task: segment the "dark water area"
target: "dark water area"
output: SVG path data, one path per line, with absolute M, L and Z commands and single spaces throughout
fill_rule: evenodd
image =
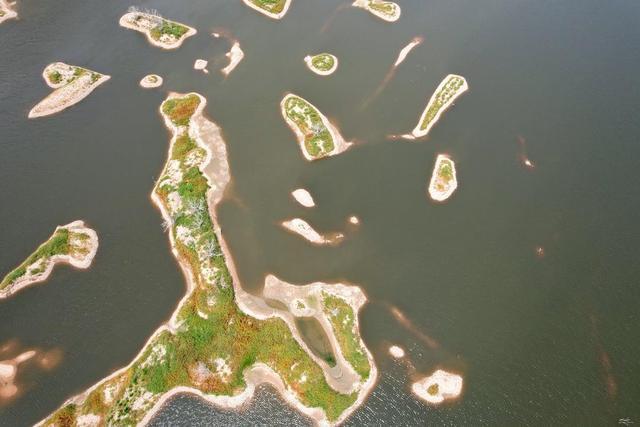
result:
M 47 283 L 28 288 L 0 304 L 0 343 L 17 338 L 23 347 L 60 348 L 64 356 L 56 370 L 37 374 L 22 397 L 0 409 L 0 425 L 28 426 L 55 410 L 61 403 L 132 360 L 155 329 L 169 318 L 186 288 L 149 195 L 166 157 L 169 137 L 156 110 L 169 91 L 197 91 L 208 99 L 207 114 L 223 128 L 234 182 L 218 212 L 244 288 L 259 294 L 265 274 L 272 273 L 291 283 L 345 280 L 362 286 L 371 301 L 361 313 L 361 332 L 382 373 L 377 389 L 345 425 L 613 425 L 622 417 L 640 423 L 639 263 L 640 155 L 640 49 L 640 3 L 633 1 L 398 0 L 404 14 L 396 24 L 386 24 L 360 9 L 345 7 L 337 12 L 327 32 L 319 32 L 343 1 L 295 0 L 285 19 L 275 22 L 245 7 L 240 0 L 147 1 L 134 3 L 199 29 L 177 52 L 152 48 L 141 34 L 120 28 L 116 22 L 132 3 L 121 1 L 19 1 L 20 20 L 0 24 L 0 275 L 11 270 L 58 226 L 82 218 L 100 234 L 100 249 L 88 272 L 58 266 Z M 159 413 L 152 425 L 300 425 L 305 420 L 283 405 L 271 389 L 262 387 L 253 405 L 240 412 L 220 411 L 192 397 L 177 397 Z M 309 164 L 303 158 L 278 109 L 281 98 L 289 90 L 306 98 L 337 124 L 345 138 L 359 143 L 341 156 Z M 50 91 L 40 77 L 44 67 L 55 60 L 83 66 L 113 76 L 80 104 L 51 117 L 27 121 L 27 111 Z M 428 139 L 414 143 L 390 141 L 386 135 L 410 132 L 435 87 L 449 72 L 465 76 L 471 88 L 430 132 Z M 466 382 L 461 400 L 437 408 L 426 406 L 409 395 L 410 381 L 439 367 L 460 373 Z M 430 203 L 426 189 L 435 157 L 445 151 L 457 161 L 459 188 L 445 205 Z M 283 230 L 277 223 L 299 215 L 321 231 L 347 230 L 347 240 L 338 247 L 318 248 Z M 222 27 L 240 41 L 246 57 L 226 80 L 218 71 L 231 44 L 208 34 Z M 418 34 L 426 38 L 398 68 L 388 87 L 366 108 L 362 104 L 376 90 L 402 47 Z M 304 56 L 321 50 L 336 54 L 341 64 L 334 75 L 324 79 L 306 70 Z M 416 369 L 414 377 L 386 354 L 389 344 L 403 345 Z M 296 205 L 288 194 L 297 187 L 308 188 L 318 204 L 312 211 Z M 166 82 L 160 90 L 144 91 L 137 84 L 148 72 L 162 75 Z M 391 305 L 402 311 L 419 335 L 402 326 L 390 313 Z M 196 58 L 210 59 L 208 76 L 191 69 Z M 355 213 L 362 221 L 358 229 L 347 228 L 346 219 Z M 520 162 L 523 147 L 536 168 L 529 170 Z

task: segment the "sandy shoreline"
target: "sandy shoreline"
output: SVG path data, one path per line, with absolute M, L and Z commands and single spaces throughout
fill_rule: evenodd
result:
M 229 52 L 226 53 L 226 57 L 230 60 L 229 64 L 220 71 L 227 77 L 237 66 L 244 57 L 244 53 L 240 46 L 240 43 L 237 41 L 235 41 L 232 46 Z
M 337 70 L 339 61 L 337 57 L 331 54 L 325 53 L 315 55 L 309 55 L 305 56 L 304 61 L 308 69 L 318 75 L 323 76 L 328 76 L 332 74 Z M 333 60 L 333 66 L 328 70 L 323 70 L 316 68 L 313 64 L 313 58 L 321 55 L 325 55 L 330 56 Z
M 282 11 L 278 13 L 273 13 L 262 8 L 253 3 L 251 0 L 243 0 L 244 4 L 253 9 L 273 19 L 277 19 L 278 20 L 283 18 L 286 14 L 291 4 L 291 0 L 286 0 L 285 4 Z
M 58 226 L 52 235 L 47 241 L 49 241 L 59 229 L 67 229 L 72 233 L 79 233 L 87 235 L 89 240 L 86 246 L 88 246 L 88 253 L 81 257 L 75 257 L 71 255 L 55 255 L 47 258 L 38 265 L 39 269 L 45 268 L 42 272 L 35 274 L 30 274 L 28 270 L 24 275 L 0 291 L 0 299 L 7 298 L 24 288 L 33 284 L 46 281 L 57 264 L 69 264 L 74 267 L 80 269 L 85 269 L 89 268 L 97 251 L 99 244 L 97 233 L 93 229 L 86 227 L 83 221 L 78 220 L 63 226 Z
M 400 17 L 401 13 L 401 9 L 399 5 L 395 3 L 387 1 L 380 1 L 378 3 L 390 4 L 394 9 L 394 13 L 391 15 L 382 12 L 371 7 L 370 3 L 374 2 L 378 2 L 377 0 L 355 0 L 352 6 L 364 9 L 370 12 L 375 16 L 388 22 L 393 22 L 397 21 Z
M 169 50 L 179 48 L 186 39 L 196 34 L 197 30 L 187 25 L 143 12 L 128 12 L 121 17 L 119 21 L 119 25 L 125 28 L 130 29 L 145 34 L 148 42 L 154 46 Z M 177 39 L 165 38 L 165 40 L 157 40 L 152 37 L 151 28 L 141 26 L 134 23 L 136 16 L 140 16 L 147 21 L 152 22 L 159 19 L 170 24 L 176 24 L 181 26 L 187 28 L 187 32 Z
M 449 198 L 457 188 L 458 185 L 455 164 L 453 160 L 447 155 L 439 154 L 437 157 L 432 174 L 428 190 L 431 198 L 436 201 L 443 202 Z M 451 166 L 452 172 L 452 178 L 448 183 L 439 178 L 439 171 L 445 162 Z
M 140 82 L 140 86 L 146 89 L 156 88 L 161 86 L 163 83 L 163 78 L 160 76 L 156 74 L 149 74 L 144 77 Z
M 291 192 L 292 197 L 302 206 L 307 208 L 311 208 L 315 206 L 315 201 L 307 189 L 299 188 Z
M 443 370 L 437 370 L 431 375 L 420 380 L 412 384 L 411 390 L 415 395 L 431 404 L 439 404 L 446 400 L 458 398 L 461 392 L 463 385 L 463 380 L 461 376 L 449 373 Z
M 17 12 L 12 8 L 16 5 L 15 1 L 11 3 L 5 0 L 0 0 L 0 12 L 4 13 L 0 18 L 0 24 L 5 21 L 11 19 L 16 19 L 18 16 Z
M 416 37 L 402 49 L 401 50 L 394 64 L 394 68 L 401 64 L 405 60 L 407 56 L 414 48 L 422 43 L 423 39 L 422 37 Z

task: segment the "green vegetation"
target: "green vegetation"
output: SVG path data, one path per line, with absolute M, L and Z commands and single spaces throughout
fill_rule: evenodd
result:
M 276 14 L 282 12 L 286 3 L 286 0 L 251 0 L 252 3 L 257 6 L 271 13 L 275 13 Z
M 167 35 L 175 38 L 176 39 L 180 39 L 183 35 L 187 33 L 189 29 L 185 26 L 178 23 L 165 20 L 163 20 L 160 24 L 150 30 L 151 37 L 156 40 L 159 40 L 163 35 Z
M 48 78 L 51 83 L 55 84 L 59 84 L 62 80 L 62 75 L 57 71 L 53 71 L 48 74 Z
M 324 53 L 322 54 L 316 55 L 312 57 L 311 62 L 313 67 L 321 71 L 328 71 L 333 68 L 335 64 L 335 60 L 333 56 L 329 54 Z
M 323 300 L 324 310 L 330 320 L 334 330 L 335 335 L 345 358 L 364 381 L 369 377 L 371 368 L 369 361 L 361 344 L 356 325 L 356 320 L 354 312 L 350 305 L 341 298 L 326 292 L 322 292 Z
M 435 383 L 428 387 L 427 392 L 431 395 L 437 395 L 439 391 L 439 385 Z
M 442 179 L 447 182 L 447 183 L 453 179 L 453 168 L 452 164 L 450 160 L 443 160 L 438 170 L 438 175 L 440 179 Z
M 330 153 L 334 148 L 334 144 L 332 135 L 322 121 L 320 113 L 310 104 L 303 99 L 294 95 L 290 95 L 287 99 L 284 106 L 287 117 L 294 122 L 297 127 L 305 137 L 304 142 L 304 147 L 309 155 L 314 158 L 320 158 Z
M 368 6 L 372 9 L 390 16 L 393 16 L 396 12 L 397 5 L 395 3 L 383 1 L 373 0 L 369 0 Z
M 296 341 L 286 323 L 278 318 L 259 320 L 244 314 L 236 305 L 232 281 L 208 211 L 207 196 L 209 185 L 198 164 L 194 164 L 193 159 L 203 159 L 203 149 L 188 135 L 188 128 L 180 128 L 180 134 L 174 141 L 167 164 L 154 190 L 171 217 L 170 228 L 181 263 L 186 264 L 193 274 L 194 290 L 179 308 L 177 319 L 179 326 L 175 334 L 168 331 L 160 332 L 152 339 L 144 352 L 129 369 L 104 383 L 91 392 L 76 414 L 94 413 L 102 416 L 108 425 L 136 425 L 161 396 L 176 386 L 194 387 L 213 395 L 236 395 L 245 388 L 244 371 L 259 361 L 271 367 L 306 406 L 323 408 L 330 420 L 335 420 L 356 401 L 357 394 L 341 394 L 332 389 L 326 381 L 322 370 Z M 199 102 L 199 96 L 192 94 L 184 97 L 165 101 L 160 109 L 175 122 L 187 124 Z M 98 395 L 106 386 L 122 385 L 114 388 L 114 401 L 108 404 Z M 231 372 L 227 375 L 217 373 L 216 359 L 222 359 Z M 177 197 L 181 200 L 179 206 L 169 202 Z
M 429 125 L 446 103 L 456 96 L 457 92 L 464 85 L 464 79 L 458 76 L 450 76 L 446 81 L 442 88 L 435 96 L 429 104 L 425 115 L 420 126 L 421 131 L 427 129 Z

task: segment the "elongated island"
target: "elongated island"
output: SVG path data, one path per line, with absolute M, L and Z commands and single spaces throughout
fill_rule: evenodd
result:
M 439 119 L 442 113 L 448 109 L 458 97 L 468 90 L 468 85 L 465 78 L 458 75 L 451 74 L 444 78 L 434 92 L 421 116 L 417 125 L 410 135 L 404 135 L 408 139 L 413 139 L 426 136 L 430 130 L 436 123 Z
M 388 22 L 396 22 L 400 17 L 401 13 L 401 9 L 399 5 L 391 1 L 375 0 L 355 0 L 352 6 L 361 8 L 367 10 L 375 16 Z
M 330 75 L 334 73 L 338 66 L 338 58 L 331 54 L 327 53 L 322 53 L 315 55 L 309 55 L 304 58 L 305 63 L 310 70 L 315 73 L 322 76 L 326 76 Z
M 455 165 L 454 161 L 447 155 L 440 154 L 437 157 L 432 174 L 428 190 L 431 198 L 436 201 L 441 202 L 449 198 L 456 189 L 458 184 L 457 181 Z
M 285 95 L 280 105 L 282 115 L 289 126 L 296 135 L 299 145 L 304 157 L 309 161 L 316 160 L 328 156 L 333 156 L 341 153 L 347 150 L 353 144 L 344 140 L 339 132 L 323 114 L 312 104 L 303 98 L 294 94 L 289 93 Z
M 318 245 L 332 245 L 340 243 L 345 237 L 342 233 L 321 234 L 317 231 L 306 221 L 300 218 L 292 218 L 294 219 L 283 221 L 280 225 L 295 234 L 299 235 L 311 243 Z
M 279 19 L 283 18 L 286 14 L 290 6 L 292 0 L 243 0 L 244 4 L 253 9 L 273 19 Z
M 186 39 L 196 34 L 197 30 L 184 24 L 166 19 L 154 13 L 143 12 L 135 10 L 131 10 L 122 16 L 119 21 L 120 26 L 145 34 L 150 44 L 165 49 L 178 49 Z
M 18 16 L 17 12 L 13 10 L 12 6 L 16 6 L 14 1 L 11 5 L 7 0 L 0 0 L 0 23 L 1 23 L 7 20 L 17 18 Z
M 90 266 L 98 248 L 98 238 L 96 233 L 93 229 L 86 227 L 83 221 L 79 220 L 66 225 L 57 227 L 51 237 L 37 248 L 29 257 L 16 268 L 4 277 L 0 284 L 0 298 L 7 298 L 22 289 L 32 284 L 45 281 L 51 273 L 55 265 L 59 263 L 67 263 L 77 268 L 85 269 Z
M 258 383 L 269 383 L 279 391 L 287 402 L 320 424 L 333 425 L 342 421 L 365 399 L 377 379 L 376 367 L 358 332 L 358 311 L 367 299 L 356 286 L 320 284 L 295 297 L 315 312 L 295 314 L 287 308 L 275 308 L 260 297 L 248 294 L 242 288 L 216 218 L 216 209 L 230 180 L 226 146 L 219 128 L 203 115 L 206 99 L 197 93 L 183 94 L 171 93 L 160 107 L 161 116 L 172 134 L 167 161 L 152 193 L 152 199 L 160 210 L 168 229 L 172 250 L 187 280 L 188 290 L 170 320 L 156 331 L 133 361 L 81 394 L 70 399 L 39 425 L 101 425 L 145 425 L 169 398 L 178 393 L 192 393 L 224 408 L 235 408 L 250 400 Z M 332 327 L 326 329 L 336 347 L 335 361 L 326 361 L 315 355 L 305 343 L 295 325 L 295 316 L 323 315 Z M 277 291 L 269 298 L 285 298 L 286 294 Z M 319 288 L 326 293 L 322 300 L 315 298 Z M 273 281 L 278 279 L 267 278 L 266 295 Z
M 44 70 L 42 75 L 47 85 L 55 90 L 31 109 L 28 115 L 29 118 L 36 118 L 50 115 L 59 112 L 76 104 L 81 101 L 91 93 L 96 88 L 110 79 L 110 76 L 106 75 L 84 68 L 70 65 L 60 62 L 56 62 L 48 65 Z

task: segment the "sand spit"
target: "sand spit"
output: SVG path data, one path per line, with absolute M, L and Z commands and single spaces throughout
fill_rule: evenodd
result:
M 397 359 L 403 358 L 405 355 L 405 351 L 401 347 L 394 345 L 393 345 L 389 347 L 388 351 L 391 356 Z
M 308 208 L 314 207 L 315 203 L 313 198 L 309 192 L 306 189 L 301 188 L 294 190 L 291 194 L 296 201 L 301 205 Z
M 258 5 L 252 0 L 243 0 L 244 4 L 253 9 L 273 19 L 279 19 L 283 18 L 286 14 L 291 4 L 291 0 L 284 0 L 284 6 L 280 12 L 274 12 Z
M 222 395 L 206 394 L 196 388 L 182 386 L 173 388 L 164 393 L 151 393 L 131 382 L 128 376 L 131 372 L 137 372 L 151 360 L 161 360 L 165 353 L 158 338 L 168 333 L 174 336 L 183 329 L 183 321 L 180 317 L 181 310 L 193 302 L 193 294 L 200 285 L 188 260 L 180 255 L 176 239 L 181 237 L 177 230 L 169 234 L 172 252 L 177 259 L 187 281 L 187 292 L 169 321 L 156 330 L 132 362 L 79 395 L 67 400 L 60 410 L 64 412 L 68 408 L 74 408 L 72 414 L 76 422 L 86 415 L 89 406 L 84 404 L 92 392 L 103 394 L 102 402 L 107 405 L 102 414 L 90 414 L 100 418 L 101 423 L 107 422 L 102 418 L 111 407 L 110 423 L 118 424 L 118 420 L 128 420 L 139 425 L 146 425 L 170 397 L 178 393 L 193 393 L 223 408 L 237 408 L 250 400 L 257 385 L 263 382 L 272 384 L 290 405 L 310 417 L 319 425 L 338 425 L 363 402 L 376 381 L 377 370 L 358 333 L 357 338 L 370 359 L 370 372 L 366 381 L 353 384 L 346 381 L 341 374 L 330 369 L 320 369 L 331 390 L 345 389 L 358 390 L 355 402 L 331 421 L 322 408 L 305 406 L 295 388 L 282 375 L 263 363 L 257 362 L 244 370 L 245 389 L 232 392 L 238 394 Z M 163 218 L 170 225 L 172 220 L 172 209 L 170 198 L 167 203 L 156 191 L 164 181 L 176 178 L 172 171 L 172 153 L 179 139 L 186 131 L 196 144 L 195 152 L 202 150 L 204 155 L 193 164 L 198 166 L 210 188 L 206 191 L 208 212 L 230 276 L 235 296 L 234 301 L 242 312 L 259 320 L 278 318 L 284 320 L 301 351 L 313 359 L 313 353 L 307 346 L 295 326 L 292 314 L 287 310 L 275 309 L 267 304 L 264 299 L 247 293 L 241 287 L 234 264 L 216 218 L 216 209 L 230 180 L 226 146 L 218 126 L 202 115 L 207 99 L 196 93 L 186 95 L 170 93 L 167 101 L 196 95 L 200 101 L 188 124 L 178 126 L 160 109 L 161 114 L 172 135 L 167 163 L 163 175 L 150 197 L 160 210 Z M 324 290 L 339 296 L 347 304 L 351 295 L 354 310 L 359 309 L 366 300 L 361 290 L 354 286 L 349 286 L 346 290 L 330 288 Z M 114 396 L 120 396 L 131 404 L 131 413 L 114 412 L 116 401 Z M 121 394 L 133 390 L 140 390 L 142 394 L 132 400 L 130 395 Z M 55 419 L 57 412 L 51 418 L 40 421 L 39 426 Z M 192 162 L 187 156 L 183 161 Z M 357 318 L 357 312 L 351 316 Z
M 186 39 L 196 34 L 197 30 L 184 24 L 165 19 L 154 13 L 148 13 L 135 10 L 131 10 L 120 18 L 119 25 L 125 28 L 140 32 L 146 35 L 148 41 L 154 46 L 164 49 L 178 49 Z
M 458 185 L 457 181 L 455 163 L 449 156 L 440 153 L 437 157 L 432 174 L 428 190 L 431 198 L 436 201 L 442 202 L 449 198 L 456 189 Z
M 323 235 L 319 233 L 309 224 L 304 220 L 300 218 L 295 218 L 290 220 L 284 221 L 281 224 L 284 228 L 292 232 L 301 236 L 311 243 L 318 245 L 334 245 L 339 243 L 344 239 L 344 235 L 341 233 L 336 233 L 327 235 Z
M 226 76 L 227 76 L 234 70 L 244 57 L 244 53 L 240 46 L 240 43 L 237 41 L 235 41 L 232 46 L 229 52 L 226 53 L 226 57 L 230 60 L 229 64 L 220 71 Z
M 5 21 L 10 19 L 14 19 L 18 17 L 17 12 L 13 9 L 16 3 L 15 1 L 11 3 L 5 0 L 0 0 L 0 24 Z
M 396 67 L 402 63 L 406 58 L 409 53 L 417 46 L 422 43 L 423 39 L 422 37 L 415 37 L 412 41 L 405 46 L 400 52 L 393 66 Z
M 418 123 L 411 133 L 411 135 L 403 135 L 404 138 L 412 140 L 421 137 L 426 136 L 430 130 L 437 122 L 441 116 L 454 102 L 458 97 L 468 90 L 468 85 L 465 78 L 458 75 L 450 74 L 444 78 L 434 92 L 420 117 Z M 455 87 L 450 86 L 455 84 Z
M 393 2 L 378 0 L 355 0 L 352 6 L 364 9 L 376 16 L 388 22 L 396 22 L 400 17 L 401 13 L 401 9 L 399 5 Z
M 317 160 L 324 157 L 337 155 L 349 149 L 354 144 L 351 142 L 346 142 L 338 130 L 318 108 L 305 99 L 297 95 L 291 93 L 287 93 L 280 103 L 281 113 L 286 122 L 297 137 L 298 144 L 306 160 L 310 161 Z M 306 148 L 306 140 L 307 134 L 313 135 L 322 133 L 325 128 L 328 131 L 333 143 L 333 150 L 324 152 L 316 156 L 311 155 Z M 307 104 L 310 108 L 316 112 L 321 122 L 317 124 L 311 123 L 308 115 L 297 107 L 294 107 L 294 113 L 303 117 L 305 121 L 304 129 L 301 129 L 299 125 L 289 117 L 286 107 L 288 100 L 296 98 Z
M 147 89 L 160 87 L 163 83 L 163 78 L 160 76 L 156 74 L 150 74 L 146 76 L 139 82 L 140 86 Z
M 338 66 L 338 58 L 331 54 L 325 53 L 321 53 L 323 54 L 313 55 L 314 56 L 309 55 L 305 56 L 304 61 L 308 69 L 317 74 L 323 76 L 328 76 L 332 74 L 337 70 Z M 318 57 L 329 57 L 332 61 L 332 66 L 327 69 L 323 69 L 318 67 L 314 65 L 314 60 L 318 60 Z
M 350 224 L 354 225 L 358 225 L 360 224 L 360 220 L 357 216 L 353 215 L 351 216 L 350 216 L 348 220 Z
M 206 75 L 210 71 L 206 68 L 208 64 L 208 61 L 203 59 L 196 59 L 193 66 L 194 70 L 201 71 L 203 71 Z
M 24 352 L 13 359 L 0 361 L 0 401 L 10 399 L 15 396 L 19 390 L 15 383 L 15 378 L 20 364 L 34 357 L 38 353 L 34 350 Z
M 52 236 L 34 252 L 33 260 L 31 256 L 21 265 L 6 276 L 1 283 L 0 299 L 9 297 L 20 290 L 35 283 L 43 282 L 48 278 L 57 263 L 66 263 L 80 269 L 87 269 L 91 264 L 98 248 L 98 235 L 93 229 L 86 227 L 83 221 L 79 220 L 63 226 L 58 226 Z M 39 250 L 49 243 L 62 230 L 68 230 L 68 239 L 69 253 L 46 256 L 35 256 Z M 12 279 L 9 277 L 18 273 L 23 274 Z
M 101 74 L 81 67 L 73 66 L 61 62 L 57 62 L 48 65 L 44 70 L 42 75 L 45 81 L 54 91 L 46 97 L 31 109 L 28 115 L 29 118 L 36 118 L 50 115 L 59 112 L 76 104 L 89 95 L 92 91 L 103 83 L 110 79 L 110 76 Z
M 424 378 L 412 384 L 412 392 L 417 396 L 429 403 L 438 404 L 446 400 L 457 398 L 461 393 L 463 385 L 463 380 L 461 376 L 449 373 L 443 370 L 437 370 L 430 376 Z

